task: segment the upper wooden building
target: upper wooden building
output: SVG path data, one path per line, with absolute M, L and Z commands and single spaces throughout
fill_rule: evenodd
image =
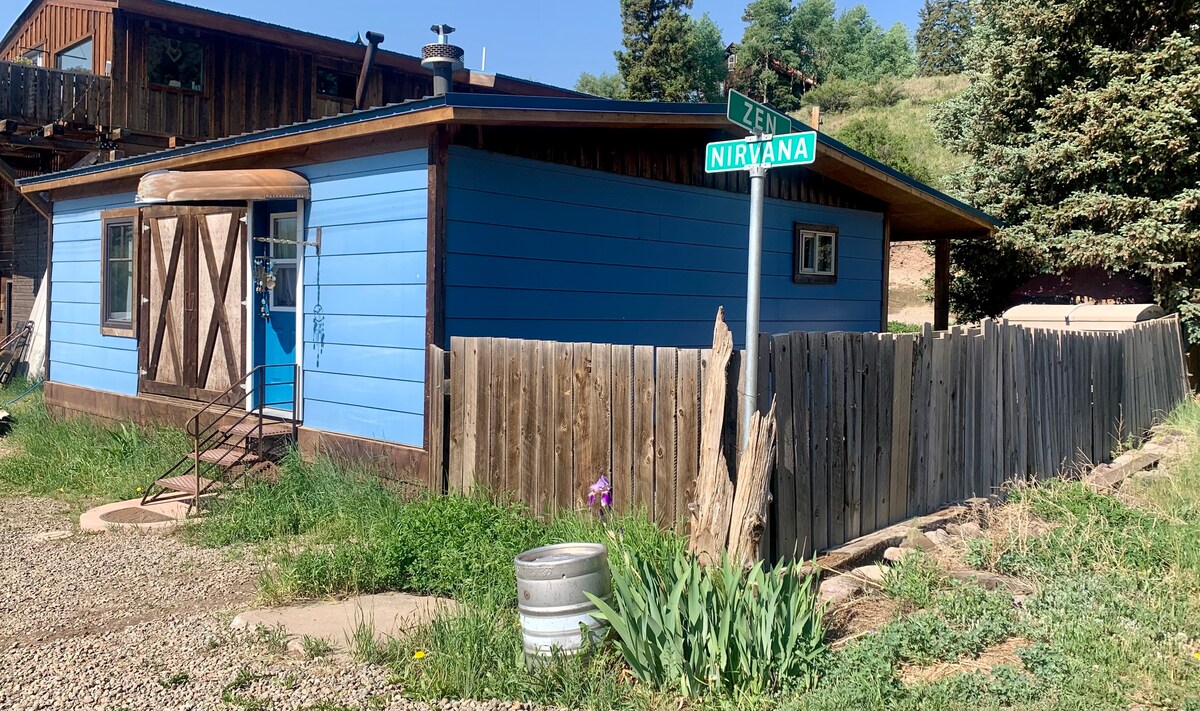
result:
M 430 95 L 433 79 L 417 57 L 332 38 L 162 0 L 32 0 L 0 42 L 0 316 L 6 333 L 13 322 L 27 319 L 47 264 L 47 205 L 38 200 L 22 199 L 12 186 L 15 179 L 211 139 L 245 133 Z M 548 96 L 575 96 L 575 92 L 498 75 L 461 70 L 453 75 L 453 91 Z

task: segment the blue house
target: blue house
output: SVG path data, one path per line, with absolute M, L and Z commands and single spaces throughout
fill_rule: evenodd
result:
M 706 142 L 738 137 L 722 106 L 451 93 L 26 179 L 21 191 L 46 195 L 53 203 L 47 403 L 54 411 L 182 423 L 208 402 L 236 412 L 264 411 L 284 423 L 297 422 L 300 446 L 382 457 L 413 474 L 426 467 L 426 349 L 458 335 L 683 346 L 708 345 L 716 308 L 723 305 L 738 341 L 744 338 L 748 185 L 743 173 L 706 174 L 702 166 Z M 770 170 L 766 191 L 762 294 L 762 330 L 882 330 L 887 318 L 887 253 L 893 241 L 974 238 L 992 234 L 989 217 L 821 135 L 814 165 Z M 946 251 L 939 248 L 939 275 L 946 275 Z

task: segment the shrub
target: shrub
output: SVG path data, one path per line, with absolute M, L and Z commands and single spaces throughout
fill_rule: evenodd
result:
M 669 565 L 659 566 L 626 553 L 629 559 L 612 573 L 615 607 L 590 595 L 617 636 L 617 647 L 639 681 L 658 689 L 675 689 L 684 696 L 766 694 L 785 688 L 807 688 L 815 683 L 817 665 L 825 654 L 823 608 L 816 598 L 816 580 L 780 563 L 767 573 L 759 563 L 747 573 L 726 557 L 720 566 L 705 567 L 689 554 L 679 553 Z
M 896 105 L 906 97 L 901 85 L 893 79 L 885 78 L 874 84 L 864 87 L 857 97 L 856 108 L 888 108 Z
M 823 111 L 834 113 L 846 112 L 858 105 L 860 95 L 864 90 L 864 85 L 858 82 L 840 79 L 832 79 L 822 83 L 805 93 L 802 98 L 802 106 L 820 106 Z
M 919 157 L 910 140 L 904 135 L 891 129 L 886 119 L 880 116 L 870 116 L 853 120 L 836 133 L 836 138 L 849 146 L 886 165 L 917 180 L 928 183 L 932 181 L 932 172 Z

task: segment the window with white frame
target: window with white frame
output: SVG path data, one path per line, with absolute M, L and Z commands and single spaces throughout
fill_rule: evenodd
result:
M 794 224 L 794 271 L 793 280 L 798 283 L 830 283 L 836 281 L 837 273 L 837 245 L 838 229 L 834 226 L 798 223 Z
M 136 209 L 119 209 L 102 212 L 101 229 L 101 323 L 101 332 L 107 335 L 132 337 L 136 335 L 137 308 L 137 267 L 136 263 L 138 218 Z
M 275 280 L 274 286 L 271 291 L 271 310 L 293 311 L 296 307 L 298 283 L 297 217 L 296 213 L 278 213 L 272 215 L 269 248 L 272 270 Z

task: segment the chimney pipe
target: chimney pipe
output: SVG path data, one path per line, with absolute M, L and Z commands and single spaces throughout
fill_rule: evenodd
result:
M 455 31 L 453 27 L 444 24 L 434 25 L 429 29 L 438 35 L 438 42 L 423 46 L 421 64 L 433 74 L 433 96 L 443 96 L 452 89 L 454 72 L 463 68 L 464 49 L 448 43 L 447 36 Z
M 368 31 L 365 36 L 368 43 L 356 89 L 355 102 L 355 109 L 365 109 L 367 83 L 369 72 L 372 67 L 379 44 L 385 40 L 384 34 Z

